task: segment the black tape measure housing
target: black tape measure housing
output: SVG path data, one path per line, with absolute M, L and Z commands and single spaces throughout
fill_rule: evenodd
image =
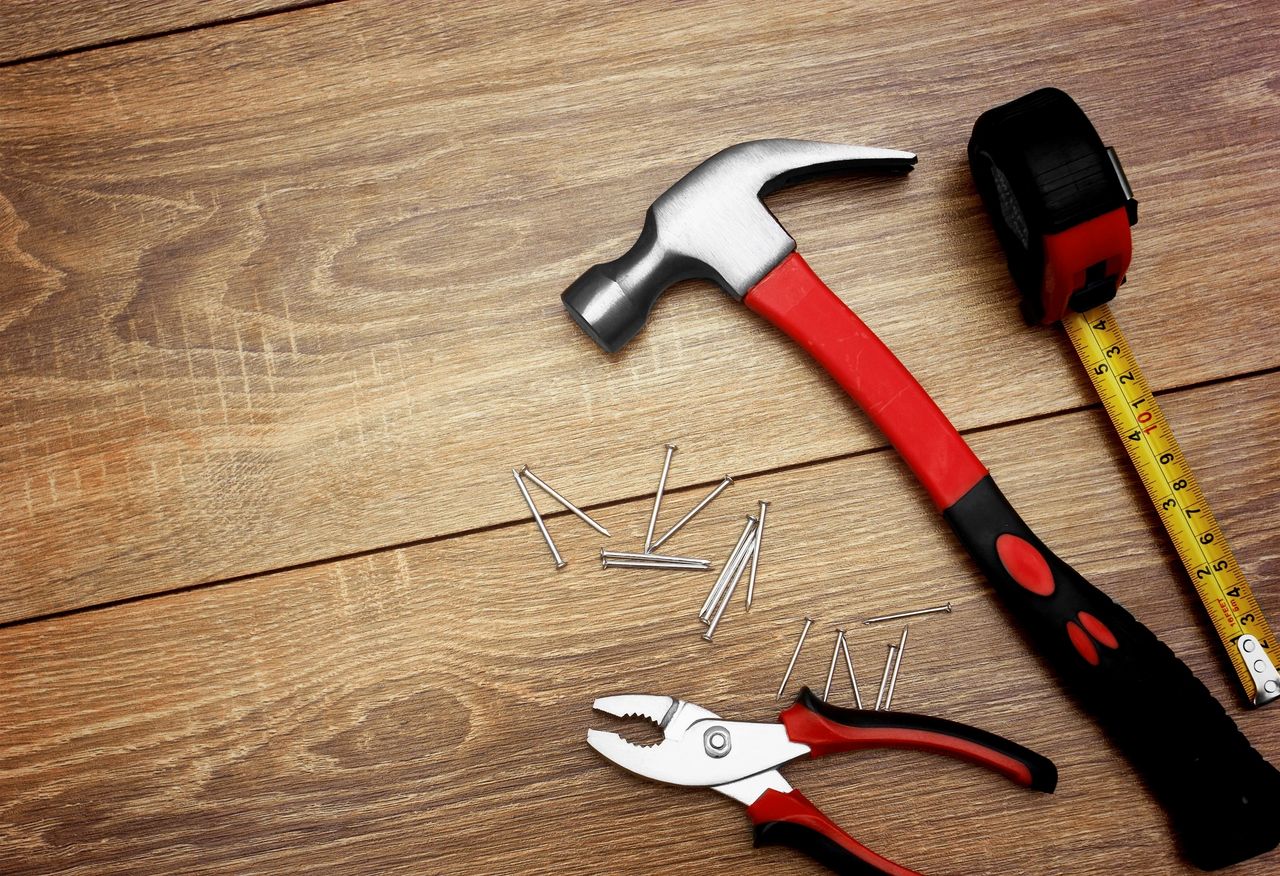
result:
M 1070 229 L 1120 207 L 1126 207 L 1130 225 L 1137 222 L 1137 206 L 1115 154 L 1104 145 L 1091 122 L 1071 97 L 1057 88 L 1043 88 L 983 113 L 975 124 L 968 146 L 968 157 L 977 189 L 992 218 L 1017 287 L 1023 296 L 1024 315 L 1031 324 L 1044 321 L 1045 252 L 1044 238 Z M 1098 264 L 1089 266 L 1084 288 L 1073 290 L 1069 307 L 1082 311 L 1112 299 L 1122 278 L 1108 277 Z

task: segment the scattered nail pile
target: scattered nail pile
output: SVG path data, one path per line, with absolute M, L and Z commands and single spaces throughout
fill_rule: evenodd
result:
M 602 568 L 681 570 L 686 571 L 709 571 L 712 567 L 711 560 L 655 553 L 658 549 L 685 526 L 734 482 L 728 475 L 662 535 L 654 537 L 672 459 L 677 447 L 668 443 L 642 550 L 637 552 L 600 550 Z M 748 515 L 741 535 L 728 557 L 699 614 L 699 618 L 707 628 L 703 634 L 704 640 L 711 641 L 743 575 L 747 573 L 746 608 L 750 608 L 753 602 L 768 502 L 759 501 L 757 515 Z M 566 565 L 524 483 L 526 478 L 605 537 L 610 533 L 596 521 L 525 467 L 512 470 L 513 476 L 558 569 Z
M 888 654 L 873 710 L 889 710 L 891 705 L 908 637 L 908 627 L 904 626 L 898 643 L 888 645 Z M 822 698 L 828 702 L 837 665 L 842 655 L 847 668 L 856 707 L 860 709 L 864 708 L 848 646 L 845 628 L 837 628 L 837 635 L 826 678 Z M 863 621 L 863 625 L 939 613 L 952 613 L 952 605 L 948 601 L 945 605 L 872 617 Z M 784 694 L 809 631 L 814 622 L 812 618 L 807 617 L 776 696 L 779 700 Z

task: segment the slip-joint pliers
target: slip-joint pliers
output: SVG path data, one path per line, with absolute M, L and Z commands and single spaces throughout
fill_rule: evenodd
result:
M 902 712 L 854 710 L 829 705 L 804 688 L 794 704 L 779 714 L 779 722 L 762 723 L 727 721 L 701 706 L 666 696 L 637 694 L 602 697 L 594 701 L 594 709 L 618 717 L 642 717 L 655 723 L 663 730 L 664 741 L 652 746 L 634 745 L 612 731 L 588 730 L 588 744 L 621 768 L 656 781 L 685 786 L 708 787 L 745 805 L 753 825 L 756 845 L 781 844 L 803 852 L 840 874 L 914 876 L 918 874 L 871 851 L 842 830 L 785 780 L 777 768 L 795 758 L 874 748 L 906 748 L 949 755 L 987 767 L 1023 786 L 1052 793 L 1057 783 L 1057 768 L 1045 757 L 992 733 L 947 720 Z

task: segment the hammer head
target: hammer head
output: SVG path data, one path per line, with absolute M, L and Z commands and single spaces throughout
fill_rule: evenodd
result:
M 563 293 L 562 300 L 568 313 L 596 343 L 609 353 L 616 352 L 640 330 L 659 295 L 669 286 L 684 279 L 699 278 L 713 281 L 739 301 L 795 248 L 795 242 L 761 201 L 761 197 L 814 176 L 872 169 L 906 172 L 916 163 L 916 156 L 909 152 L 790 139 L 769 139 L 741 143 L 722 150 L 700 164 L 661 195 L 648 210 L 640 236 L 628 252 L 613 261 L 590 268 Z

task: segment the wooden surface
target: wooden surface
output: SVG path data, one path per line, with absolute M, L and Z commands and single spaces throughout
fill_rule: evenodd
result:
M 7 0 L 0 7 L 0 63 L 11 63 L 63 53 L 88 50 L 117 42 L 136 40 L 228 21 L 288 7 L 311 5 L 305 0 L 290 3 L 285 0 L 167 0 L 163 2 L 138 2 L 130 0 Z
M 1280 197 L 1275 17 L 1261 4 L 1010 6 L 1006 3 L 755 7 L 716 4 L 390 5 L 350 1 L 218 23 L 274 4 L 132 7 L 130 24 L 14 6 L 0 16 L 0 60 L 122 39 L 124 43 L 0 68 L 0 652 L 0 873 L 666 872 L 678 860 L 716 872 L 817 872 L 786 852 L 752 849 L 743 815 L 714 795 L 646 785 L 601 762 L 582 742 L 593 696 L 632 689 L 679 694 L 740 718 L 764 718 L 803 614 L 822 619 L 801 676 L 820 683 L 835 621 L 951 598 L 957 614 L 918 624 L 895 705 L 980 724 L 1044 751 L 1063 769 L 1061 793 L 1038 799 L 968 767 L 897 752 L 791 766 L 787 775 L 868 844 L 927 873 L 1182 873 L 1159 812 L 1112 749 L 1034 660 L 877 433 L 798 351 L 711 287 L 691 284 L 668 295 L 629 351 L 606 358 L 559 312 L 558 293 L 579 271 L 628 245 L 650 200 L 703 155 L 742 138 L 798 135 L 917 150 L 922 163 L 907 180 L 821 181 L 770 199 L 813 267 L 883 335 L 963 430 L 1044 540 L 1151 626 L 1207 681 L 1263 752 L 1280 759 L 1274 711 L 1244 712 L 1176 563 L 1060 333 L 1027 330 L 962 159 L 969 126 L 981 110 L 1048 82 L 1073 92 L 1121 155 L 1142 203 L 1134 268 L 1115 308 L 1265 606 L 1277 617 L 1280 403 L 1274 216 Z M 713 647 L 688 622 L 709 582 L 703 575 L 605 573 L 591 559 L 601 540 L 562 513 L 550 522 L 571 567 L 551 571 L 508 472 L 526 461 L 570 496 L 597 508 L 619 548 L 641 540 L 663 441 L 679 443 L 667 520 L 729 470 L 740 482 L 672 547 L 719 558 L 756 496 L 774 501 L 757 609 L 730 616 Z M 870 687 L 893 630 L 858 630 L 853 655 Z M 1238 871 L 1280 874 L 1275 853 Z
M 880 446 L 882 440 L 788 342 L 709 287 L 692 285 L 667 297 L 640 342 L 610 362 L 561 314 L 557 294 L 584 268 L 629 244 L 651 199 L 706 152 L 744 138 L 783 134 L 916 148 L 923 160 L 910 179 L 815 184 L 771 199 L 816 269 L 878 329 L 963 429 L 1092 403 L 1064 348 L 1021 324 L 1003 262 L 969 183 L 962 147 L 979 110 L 1048 80 L 1075 90 L 1122 153 L 1144 201 L 1138 263 L 1119 312 L 1157 389 L 1277 367 L 1280 351 L 1232 321 L 1275 322 L 1272 212 L 1280 105 L 1268 83 L 1273 32 L 1240 9 L 1169 10 L 1157 40 L 1142 8 L 1029 11 L 1012 31 L 1002 2 L 965 16 L 992 29 L 940 28 L 949 6 L 825 16 L 797 3 L 778 10 L 775 27 L 703 7 L 523 10 L 457 4 L 396 13 L 345 3 L 0 70 L 0 257 L 10 285 L 0 317 L 4 490 L 0 618 L 28 617 L 493 525 L 516 518 L 507 469 L 526 460 L 592 501 L 617 501 L 652 489 L 653 461 L 615 448 L 674 439 L 690 448 L 675 483 L 798 464 Z M 1018 75 L 990 81 L 990 42 Z M 1126 57 L 1090 74 L 1079 58 L 1112 56 L 1121 44 Z M 1234 47 L 1204 64 L 1202 46 L 1216 34 Z M 1206 299 L 1227 319 L 1200 319 Z
M 713 646 L 701 641 L 695 615 L 710 575 L 605 571 L 592 558 L 602 539 L 561 517 L 551 522 L 571 565 L 557 574 L 527 523 L 9 629 L 4 639 L 0 737 L 5 740 L 0 819 L 9 872 L 128 873 L 136 872 L 659 873 L 681 859 L 715 872 L 817 872 L 791 855 L 752 850 L 743 813 L 714 794 L 645 784 L 600 760 L 582 741 L 587 726 L 615 726 L 589 712 L 593 696 L 635 690 L 681 694 L 744 719 L 766 719 L 802 614 L 819 618 L 796 681 L 821 684 L 836 621 L 951 599 L 956 613 L 916 624 L 894 704 L 980 724 L 1050 754 L 1062 770 L 1060 793 L 1037 797 L 971 767 L 924 755 L 877 753 L 796 764 L 786 770 L 792 780 L 867 843 L 930 874 L 1183 872 L 1169 848 L 1162 817 L 1102 735 L 1057 692 L 1051 675 L 1029 654 L 888 450 L 870 454 L 742 480 L 673 544 L 699 555 L 723 554 L 757 495 L 773 501 L 756 607 L 728 615 Z M 1092 410 L 982 433 L 974 443 L 1045 538 L 1106 590 L 1119 595 L 1228 702 L 1234 693 L 1162 542 L 1099 412 Z M 1167 407 L 1254 581 L 1274 581 L 1280 564 L 1271 523 L 1280 507 L 1273 466 L 1280 449 L 1280 374 L 1168 396 Z M 868 687 L 897 628 L 854 628 L 851 651 Z M 600 512 L 619 545 L 642 539 L 649 503 L 636 499 Z M 1273 760 L 1280 755 L 1275 712 L 1234 710 L 1247 733 Z M 1059 443 L 1075 448 L 1078 464 L 1061 467 L 1050 490 L 1038 482 L 1045 468 L 1027 448 Z M 1248 872 L 1277 872 L 1274 854 Z M 617 455 L 653 455 L 633 446 Z M 1116 516 L 1098 526 L 1104 506 Z

